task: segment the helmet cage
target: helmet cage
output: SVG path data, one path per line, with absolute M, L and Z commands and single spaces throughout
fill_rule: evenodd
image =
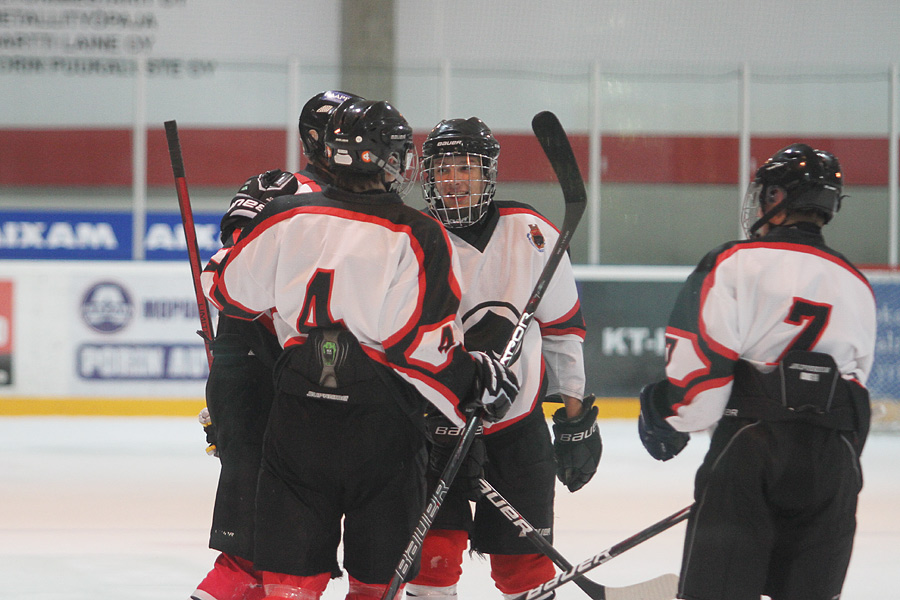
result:
M 437 218 L 448 228 L 460 228 L 475 224 L 483 218 L 494 195 L 496 187 L 498 156 L 470 152 L 460 153 L 447 152 L 425 157 L 422 161 L 422 170 L 423 196 L 431 214 Z M 459 160 L 462 156 L 465 160 Z
M 487 125 L 476 117 L 443 120 L 432 129 L 423 144 L 422 174 L 423 196 L 431 213 L 448 228 L 462 228 L 476 223 L 484 217 L 495 193 L 500 145 Z

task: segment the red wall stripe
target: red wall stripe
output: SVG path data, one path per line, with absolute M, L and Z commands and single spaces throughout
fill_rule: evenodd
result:
M 0 129 L 0 185 L 21 186 L 131 186 L 131 131 L 126 129 Z M 738 177 L 738 138 L 726 136 L 695 136 L 607 135 L 602 138 L 602 181 L 608 183 L 690 184 L 734 184 Z M 242 183 L 246 175 L 285 165 L 286 133 L 281 129 L 209 129 L 183 128 L 179 131 L 188 185 L 231 187 Z M 816 147 L 829 149 L 840 158 L 849 185 L 887 186 L 888 182 L 888 138 L 839 138 L 814 137 L 800 139 Z M 521 182 L 554 181 L 554 175 L 535 138 L 525 133 L 496 133 L 501 144 L 500 181 Z M 148 185 L 153 186 L 172 186 L 173 179 L 164 132 L 161 128 L 148 131 Z M 799 139 L 780 137 L 757 137 L 752 140 L 751 153 L 756 166 L 780 148 Z M 586 135 L 573 134 L 570 138 L 583 175 L 587 180 L 589 139 Z M 425 134 L 415 135 L 420 148 Z

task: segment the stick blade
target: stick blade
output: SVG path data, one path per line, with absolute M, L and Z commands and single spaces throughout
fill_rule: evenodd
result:
M 164 125 L 168 146 L 168 148 L 174 176 L 177 179 L 185 177 L 185 172 L 176 120 L 164 121 Z
M 676 574 L 667 574 L 642 582 L 628 586 L 620 587 L 605 587 L 606 600 L 672 600 L 676 597 L 679 579 Z
M 587 196 L 583 180 L 567 135 L 556 115 L 549 111 L 542 111 L 534 116 L 532 122 L 532 129 L 556 174 L 561 186 L 566 204 L 579 204 L 586 206 Z

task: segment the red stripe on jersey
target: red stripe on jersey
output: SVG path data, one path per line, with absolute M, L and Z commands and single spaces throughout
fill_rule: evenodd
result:
M 498 204 L 499 215 L 504 216 L 514 214 L 527 214 L 541 220 L 559 234 L 559 229 L 550 221 L 545 217 L 534 210 L 518 206 L 510 206 L 500 207 Z
M 226 303 L 238 308 L 246 314 L 242 315 L 234 314 L 230 314 L 232 317 L 243 320 L 253 320 L 259 313 L 253 311 L 239 303 L 236 302 L 231 298 L 222 284 L 221 274 L 230 257 L 234 247 L 227 247 L 219 250 L 210 260 L 204 269 L 204 273 L 212 274 L 212 278 L 209 289 L 206 294 L 211 303 L 220 311 L 224 310 L 222 299 L 224 299 Z M 220 255 L 223 257 L 217 262 L 212 262 Z
M 442 321 L 433 325 L 429 326 L 427 330 L 423 327 L 420 327 L 414 340 L 407 349 L 404 354 L 405 359 L 408 364 L 433 373 L 439 372 L 448 366 L 451 362 L 451 353 L 448 348 L 444 362 L 437 365 L 415 359 L 412 355 L 419 347 L 422 340 L 427 333 L 441 330 L 446 326 L 451 325 L 456 319 L 456 315 L 450 315 Z M 459 340 L 453 340 L 453 347 L 459 346 Z
M 288 338 L 284 344 L 284 348 L 286 349 L 290 347 L 295 346 L 303 345 L 306 341 L 308 339 L 308 335 L 301 335 Z
M 576 326 L 568 328 L 549 328 L 541 327 L 540 330 L 542 336 L 554 336 L 573 335 L 578 337 L 584 341 L 586 335 L 584 329 Z
M 740 250 L 758 248 L 773 249 L 810 254 L 831 262 L 845 269 L 866 285 L 871 291 L 871 286 L 865 277 L 859 271 L 849 264 L 842 258 L 824 250 L 805 244 L 798 244 L 786 242 L 767 242 L 761 241 L 742 244 L 738 244 L 727 250 L 717 259 L 716 267 L 713 270 L 724 260 Z
M 704 366 L 691 371 L 680 378 L 675 378 L 667 373 L 668 378 L 671 383 L 679 387 L 685 387 L 692 381 L 698 377 L 708 374 L 711 369 L 711 362 L 707 356 L 702 351 L 700 347 L 697 335 L 691 332 L 670 326 L 666 328 L 667 348 L 666 364 L 668 367 L 669 362 L 672 358 L 671 351 L 669 344 L 669 338 L 684 339 L 689 341 L 692 345 L 694 355 Z M 677 341 L 673 341 L 672 344 L 677 344 Z
M 676 404 L 672 407 L 675 414 L 681 408 L 691 404 L 697 395 L 704 391 L 720 388 L 725 386 L 733 381 L 733 376 L 726 377 L 704 381 L 693 386 L 687 391 L 682 402 Z
M 235 253 L 238 246 L 234 246 L 230 248 L 224 248 L 219 251 L 224 254 L 221 261 L 215 267 L 213 271 L 214 276 L 207 295 L 219 311 L 224 311 L 222 303 L 216 298 L 221 297 L 225 302 L 233 307 L 240 309 L 246 315 L 241 315 L 229 313 L 233 317 L 244 320 L 253 320 L 264 311 L 251 310 L 230 296 L 222 278 L 221 274 L 226 267 L 231 258 Z M 209 268 L 213 263 L 211 261 L 207 266 L 205 270 Z M 271 309 L 275 307 L 269 307 L 266 309 Z
M 257 320 L 270 334 L 276 335 L 276 333 L 272 316 L 266 314 L 262 314 Z
M 709 347 L 715 352 L 720 355 L 734 361 L 738 360 L 739 356 L 738 352 L 726 347 L 715 340 L 709 335 L 706 323 L 703 318 L 703 308 L 709 293 L 715 284 L 716 270 L 721 262 L 719 259 L 714 267 L 704 280 L 700 293 L 701 297 L 699 306 L 698 321 L 698 327 L 700 334 Z M 724 254 L 730 255 L 731 251 Z
M 410 379 L 419 381 L 439 394 L 446 400 L 449 405 L 454 407 L 454 411 L 461 420 L 465 422 L 466 418 L 458 408 L 458 402 L 460 401 L 454 393 L 441 382 L 429 376 L 421 371 L 404 367 L 405 366 L 389 363 L 384 363 L 394 370 L 403 374 Z M 459 350 L 459 345 L 450 352 Z
M 308 186 L 310 189 L 302 193 L 320 192 L 322 189 L 321 185 L 313 179 L 308 177 L 301 173 L 294 173 L 295 178 L 298 180 L 300 188 L 304 185 Z
M 548 322 L 539 322 L 540 331 L 542 336 L 555 335 L 564 335 L 569 334 L 578 336 L 583 340 L 586 334 L 586 328 L 582 317 L 580 324 L 567 324 L 567 322 L 573 319 L 580 311 L 580 299 L 570 310 L 561 317 L 555 320 Z

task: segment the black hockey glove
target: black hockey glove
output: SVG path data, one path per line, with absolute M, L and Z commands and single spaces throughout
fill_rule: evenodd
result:
M 431 444 L 429 466 L 432 471 L 438 474 L 442 473 L 464 432 L 465 428 L 456 426 L 440 413 L 426 415 L 425 419 L 428 437 Z M 460 466 L 455 479 L 452 483 L 453 487 L 462 491 L 471 501 L 477 501 L 482 495 L 478 480 L 484 477 L 483 467 L 486 456 L 485 446 L 479 428 L 467 454 Z
M 235 229 L 241 228 L 261 212 L 270 199 L 279 196 L 296 194 L 299 188 L 299 182 L 293 174 L 278 169 L 274 169 L 248 179 L 232 199 L 229 207 L 220 222 L 221 240 L 224 244 L 230 239 Z
M 663 417 L 656 403 L 664 398 L 663 392 L 668 382 L 663 381 L 656 384 L 651 384 L 644 386 L 640 393 L 640 413 L 638 423 L 638 428 L 641 442 L 652 457 L 661 461 L 667 461 L 681 452 L 687 444 L 690 438 L 690 433 L 676 431 Z
M 602 453 L 602 442 L 599 429 L 596 422 L 598 409 L 594 404 L 595 398 L 593 394 L 582 399 L 583 407 L 580 415 L 571 419 L 567 417 L 565 407 L 560 408 L 553 414 L 554 448 L 557 465 L 557 478 L 572 492 L 579 490 L 590 481 L 597 470 Z
M 509 410 L 519 390 L 519 386 L 516 376 L 496 359 L 481 351 L 473 351 L 469 353 L 476 362 L 476 376 L 474 384 L 473 400 L 460 407 L 463 412 L 470 414 L 479 409 L 483 411 L 484 421 L 495 422 L 503 418 Z
M 198 419 L 202 426 L 206 435 L 207 446 L 206 453 L 211 456 L 218 456 L 216 429 L 210 417 L 208 408 L 204 407 L 198 415 Z

